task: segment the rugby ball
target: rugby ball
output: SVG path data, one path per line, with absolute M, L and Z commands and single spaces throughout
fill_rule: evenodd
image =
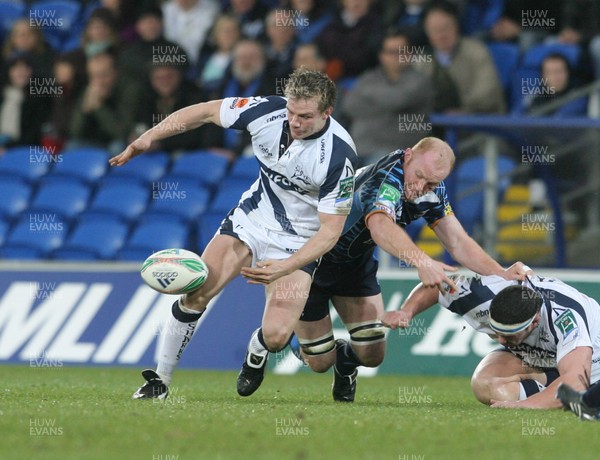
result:
M 144 262 L 141 269 L 141 277 L 148 286 L 161 293 L 177 295 L 187 293 L 199 288 L 204 284 L 208 276 L 208 268 L 199 256 L 193 252 L 182 249 L 166 249 L 157 252 L 149 256 Z

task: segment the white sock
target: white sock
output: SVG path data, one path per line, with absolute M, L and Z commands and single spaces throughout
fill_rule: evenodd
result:
M 171 314 L 161 331 L 161 337 L 159 347 L 159 352 L 158 363 L 156 371 L 166 385 L 170 385 L 172 378 L 172 374 L 176 367 L 185 349 L 189 343 L 194 333 L 198 320 L 190 322 L 185 322 L 181 321 Z M 177 309 L 185 314 L 197 314 L 198 312 L 186 308 L 185 311 L 181 307 L 177 301 Z
M 262 330 L 260 329 L 255 330 L 250 339 L 248 346 L 248 354 L 247 363 L 250 367 L 259 368 L 261 367 L 264 360 L 262 359 L 258 362 L 252 361 L 250 357 L 250 353 L 256 356 L 265 357 L 268 355 L 268 351 L 259 339 L 259 332 Z

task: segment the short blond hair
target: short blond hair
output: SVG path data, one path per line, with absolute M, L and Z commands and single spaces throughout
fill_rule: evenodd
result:
M 314 97 L 318 97 L 318 108 L 321 113 L 325 112 L 329 107 L 333 108 L 335 104 L 337 92 L 335 84 L 325 73 L 301 67 L 295 70 L 290 76 L 284 89 L 284 93 L 287 98 L 296 99 L 310 99 Z

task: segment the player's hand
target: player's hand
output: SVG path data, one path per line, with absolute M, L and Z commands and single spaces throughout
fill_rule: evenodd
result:
M 520 403 L 520 401 L 501 401 L 493 400 L 494 399 L 490 400 L 490 407 L 494 408 L 513 409 L 522 409 L 523 407 Z
M 257 262 L 256 267 L 243 267 L 241 270 L 241 275 L 245 278 L 249 284 L 259 284 L 266 285 L 290 273 L 291 273 L 282 260 L 265 260 L 263 261 Z
M 504 273 L 500 275 L 507 280 L 517 280 L 521 281 L 525 280 L 525 276 L 532 276 L 535 274 L 531 268 L 519 261 L 504 271 Z
M 405 328 L 409 327 L 412 316 L 402 310 L 396 311 L 390 311 L 384 313 L 380 320 L 384 326 L 388 327 L 394 330 L 398 328 Z
M 451 291 L 456 291 L 457 287 L 453 281 L 446 275 L 445 271 L 449 271 L 453 272 L 457 271 L 457 268 L 429 258 L 417 264 L 418 276 L 425 287 L 437 287 L 443 295 L 446 291 L 446 286 L 448 286 Z
M 139 137 L 134 141 L 130 144 L 127 147 L 122 153 L 113 157 L 108 161 L 111 166 L 121 166 L 123 165 L 135 157 L 141 154 L 150 148 L 152 142 L 148 139 L 143 137 Z

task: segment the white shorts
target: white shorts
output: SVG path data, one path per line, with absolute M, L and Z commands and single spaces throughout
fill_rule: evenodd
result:
M 219 229 L 215 234 L 223 234 L 232 236 L 245 243 L 252 253 L 252 267 L 259 261 L 270 259 L 286 259 L 296 252 L 307 242 L 309 238 L 305 237 L 278 232 L 265 228 L 256 222 L 250 219 L 244 211 L 236 207 L 223 221 Z M 316 261 L 300 269 L 312 276 L 317 266 L 317 261 Z

